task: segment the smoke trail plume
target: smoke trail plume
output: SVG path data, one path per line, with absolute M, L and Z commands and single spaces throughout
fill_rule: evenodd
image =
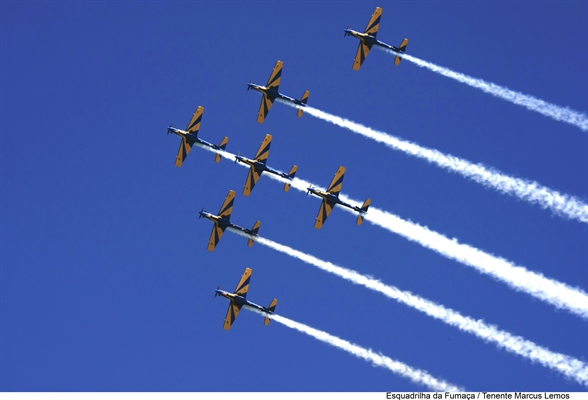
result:
M 492 188 L 500 192 L 514 196 L 531 203 L 538 204 L 544 209 L 548 209 L 558 215 L 588 223 L 588 205 L 573 196 L 565 195 L 534 182 L 508 176 L 496 170 L 488 168 L 480 164 L 474 164 L 466 160 L 442 153 L 438 151 L 420 146 L 414 143 L 397 138 L 386 133 L 375 130 L 347 119 L 336 116 L 308 106 L 303 108 L 306 113 L 384 144 L 391 148 L 425 160 L 440 167 L 459 174 L 485 186 Z M 295 107 L 292 103 L 281 101 L 285 104 Z
M 261 244 L 317 267 L 327 272 L 334 274 L 355 284 L 360 285 L 383 294 L 391 298 L 461 330 L 472 334 L 503 349 L 557 371 L 583 385 L 588 386 L 588 366 L 581 361 L 569 356 L 553 352 L 519 336 L 512 335 L 480 320 L 476 320 L 462 315 L 458 312 L 415 295 L 407 291 L 403 291 L 393 286 L 388 286 L 375 279 L 356 272 L 319 259 L 313 256 L 261 237 L 255 236 L 255 241 Z M 236 233 L 249 237 L 240 231 L 230 230 Z
M 291 328 L 307 334 L 321 341 L 343 350 L 358 357 L 370 362 L 375 366 L 386 368 L 393 372 L 409 379 L 417 384 L 421 384 L 435 391 L 445 391 L 449 392 L 464 391 L 464 389 L 438 379 L 432 376 L 423 370 L 415 369 L 403 363 L 394 360 L 381 354 L 377 354 L 370 349 L 366 349 L 342 339 L 324 332 L 275 314 L 267 314 L 259 310 L 245 306 L 249 310 L 268 317 L 277 322 Z
M 505 283 L 513 289 L 526 293 L 559 308 L 570 312 L 588 320 L 588 294 L 579 288 L 574 288 L 517 265 L 503 258 L 490 254 L 466 244 L 459 243 L 456 239 L 452 239 L 414 223 L 402 219 L 385 211 L 370 207 L 369 211 L 364 218 L 371 223 L 398 234 L 444 256 L 476 269 L 478 272 L 489 275 L 494 278 Z M 345 196 L 341 196 L 342 200 L 352 202 Z M 353 213 L 352 209 L 343 209 Z
M 558 121 L 564 122 L 578 127 L 584 131 L 588 131 L 588 117 L 583 113 L 575 111 L 569 108 L 555 105 L 525 94 L 508 89 L 504 87 L 462 74 L 403 53 L 401 57 L 419 66 L 473 87 L 495 96 L 544 115 Z M 389 54 L 398 55 L 394 51 L 376 46 Z

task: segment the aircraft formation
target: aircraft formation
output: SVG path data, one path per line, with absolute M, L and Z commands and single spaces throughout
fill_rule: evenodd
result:
M 350 205 L 339 198 L 346 169 L 341 165 L 337 170 L 326 191 L 319 190 L 311 186 L 307 188 L 307 193 L 317 196 L 322 200 L 314 227 L 320 229 L 336 205 L 358 212 L 357 225 L 361 225 L 371 203 L 368 197 L 361 207 Z M 247 85 L 247 90 L 257 90 L 263 95 L 257 117 L 257 123 L 263 123 L 276 99 L 291 103 L 297 108 L 297 116 L 301 118 L 304 109 L 307 105 L 310 91 L 306 90 L 300 99 L 290 97 L 279 92 L 283 63 L 278 59 L 265 86 L 259 85 L 250 81 Z M 207 248 L 211 253 L 216 247 L 226 229 L 233 230 L 248 236 L 248 246 L 252 246 L 259 231 L 260 221 L 256 221 L 251 230 L 230 222 L 236 192 L 230 189 L 217 215 L 208 212 L 203 209 L 199 212 L 199 218 L 207 218 L 214 223 Z M 215 161 L 219 162 L 228 142 L 227 136 L 217 145 L 201 140 L 198 135 L 204 110 L 203 106 L 198 106 L 185 130 L 181 130 L 170 125 L 166 132 L 176 134 L 182 138 L 175 163 L 178 168 L 182 166 L 193 145 L 197 146 L 215 153 Z M 251 268 L 246 268 L 234 292 L 230 293 L 219 288 L 215 289 L 215 297 L 219 295 L 227 298 L 230 302 L 223 326 L 225 330 L 229 330 L 242 307 L 250 307 L 266 314 L 264 321 L 265 325 L 269 324 L 269 315 L 274 313 L 277 302 L 275 297 L 267 308 L 251 302 L 246 299 L 252 272 Z M 295 164 L 287 174 L 267 166 L 272 135 L 266 134 L 254 158 L 250 159 L 239 154 L 235 156 L 235 161 L 248 165 L 249 169 L 243 191 L 243 196 L 249 196 L 263 172 L 272 174 L 289 181 L 293 180 L 298 168 Z M 350 29 L 345 29 L 345 36 L 354 36 L 360 41 L 353 65 L 354 71 L 359 69 L 374 44 L 402 54 L 405 50 L 409 39 L 404 39 L 399 47 L 391 46 L 376 39 L 382 12 L 381 7 L 376 7 L 363 34 Z M 401 56 L 397 54 L 394 65 L 399 65 Z M 288 191 L 291 183 L 285 182 L 284 191 Z

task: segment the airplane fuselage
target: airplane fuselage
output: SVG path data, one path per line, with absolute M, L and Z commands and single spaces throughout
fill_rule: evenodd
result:
M 220 147 L 212 143 L 210 143 L 201 139 L 196 135 L 192 133 L 181 130 L 173 127 L 168 127 L 168 131 L 188 140 L 192 145 L 196 145 L 209 147 L 220 151 Z
M 255 169 L 256 171 L 261 172 L 269 171 L 271 169 L 264 164 L 264 163 L 254 160 L 238 155 L 236 156 L 235 157 L 236 161 L 246 164 Z
M 326 201 L 331 204 L 338 204 L 345 207 L 352 209 L 359 212 L 363 212 L 360 207 L 353 206 L 347 203 L 340 200 L 339 197 L 330 193 L 317 190 L 311 187 L 307 188 L 308 192 L 320 197 Z
M 274 88 L 267 88 L 263 86 L 252 83 L 248 83 L 248 89 L 253 89 L 265 94 L 273 101 L 274 99 L 279 98 L 293 103 L 302 106 L 306 106 L 306 104 L 299 100 L 280 93 Z
M 199 213 L 201 217 L 204 217 L 212 221 L 217 224 L 223 229 L 230 228 L 241 231 L 249 235 L 256 235 L 251 230 L 241 227 L 235 224 L 231 223 L 229 219 L 212 214 L 205 211 L 200 211 Z
M 287 174 L 280 171 L 274 169 L 259 161 L 249 159 L 242 156 L 238 155 L 234 157 L 237 159 L 235 160 L 243 163 L 248 165 L 253 168 L 259 173 L 268 172 L 279 176 L 288 179 L 292 179 Z
M 244 306 L 248 306 L 259 310 L 268 313 L 273 313 L 265 307 L 256 304 L 247 300 L 243 297 L 220 289 L 215 290 L 216 294 L 220 295 L 228 299 L 238 305 L 239 307 Z
M 368 46 L 372 45 L 376 45 L 395 51 L 400 52 L 400 49 L 394 46 L 389 45 L 376 39 L 374 36 L 360 32 L 355 31 L 350 29 L 345 29 L 346 35 L 350 35 L 355 37 L 364 42 Z

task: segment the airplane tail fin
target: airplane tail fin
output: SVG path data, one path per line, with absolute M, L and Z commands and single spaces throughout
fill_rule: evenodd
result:
M 251 231 L 253 235 L 257 235 L 259 230 L 260 225 L 260 221 L 258 220 L 254 225 Z M 253 238 L 249 238 L 248 241 L 248 246 L 252 246 L 254 242 L 254 240 Z
M 309 95 L 309 91 L 307 90 L 306 90 L 300 100 L 301 103 L 306 104 L 307 104 L 308 99 Z M 302 109 L 298 109 L 297 112 L 297 116 L 300 117 L 301 117 L 303 113 Z
M 295 164 L 291 169 L 288 174 L 288 179 L 293 179 L 297 171 L 297 167 Z M 284 191 L 287 192 L 289 191 L 291 185 L 289 184 L 291 183 L 285 183 L 284 186 Z
M 228 142 L 228 137 L 224 137 L 222 141 L 220 142 L 219 147 L 221 150 L 225 150 L 226 146 Z M 215 156 L 215 162 L 219 162 L 221 158 L 221 155 L 217 153 Z
M 371 201 L 368 197 L 360 209 L 360 211 L 357 220 L 357 225 L 361 225 L 363 221 L 364 217 L 364 215 L 367 211 L 370 205 Z
M 408 39 L 406 38 L 404 38 L 399 47 L 398 50 L 399 53 L 404 53 L 406 49 L 408 43 Z M 395 65 L 398 66 L 401 60 L 401 56 L 397 55 L 395 58 Z
M 274 313 L 276 305 L 277 305 L 277 299 L 274 298 L 270 304 L 268 308 L 268 310 L 272 313 Z M 264 324 L 267 325 L 269 324 L 270 320 L 270 318 L 266 316 L 264 320 Z

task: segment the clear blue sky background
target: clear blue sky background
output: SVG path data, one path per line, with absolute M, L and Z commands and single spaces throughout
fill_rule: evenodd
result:
M 528 203 L 504 195 L 305 114 L 300 120 L 293 109 L 276 103 L 262 126 L 255 121 L 261 95 L 245 91 L 248 80 L 264 85 L 277 59 L 284 61 L 281 92 L 297 98 L 308 88 L 312 106 L 423 145 L 501 170 L 588 201 L 587 133 L 405 62 L 396 68 L 390 55 L 373 49 L 359 72 L 351 69 L 358 41 L 342 35 L 345 27 L 363 31 L 376 5 L 384 8 L 378 39 L 394 45 L 409 37 L 408 54 L 581 112 L 588 110 L 588 4 L 581 2 L 1 2 L 1 282 L 0 391 L 416 391 L 426 388 L 275 322 L 265 328 L 259 315 L 242 311 L 229 333 L 221 329 L 228 301 L 212 296 L 218 285 L 232 291 L 246 266 L 253 269 L 249 299 L 265 306 L 277 296 L 279 314 L 369 348 L 471 390 L 582 391 L 586 389 L 558 373 L 497 348 L 408 307 L 258 244 L 249 249 L 244 238 L 227 233 L 212 254 L 206 250 L 212 223 L 196 218 L 201 207 L 216 213 L 230 188 L 238 192 L 231 221 L 249 227 L 260 218 L 262 236 L 371 276 L 562 353 L 588 362 L 588 323 L 369 223 L 357 227 L 353 216 L 336 208 L 320 232 L 312 227 L 321 201 L 295 190 L 284 193 L 279 183 L 263 177 L 249 198 L 241 195 L 247 170 L 224 159 L 215 165 L 212 154 L 194 147 L 182 168 L 173 166 L 180 138 L 165 134 L 169 123 L 184 129 L 198 104 L 205 108 L 199 136 L 215 144 L 228 135 L 228 151 L 252 157 L 267 132 L 274 137 L 268 165 L 284 171 L 297 164 L 299 177 L 326 187 L 340 164 L 348 168 L 342 192 L 356 199 L 371 197 L 374 206 L 573 286 L 588 290 L 588 230 L 586 224 L 561 218 Z

